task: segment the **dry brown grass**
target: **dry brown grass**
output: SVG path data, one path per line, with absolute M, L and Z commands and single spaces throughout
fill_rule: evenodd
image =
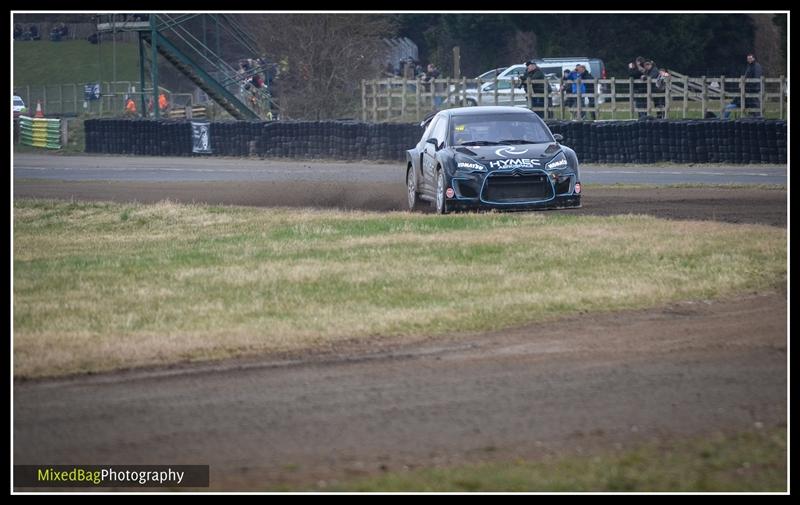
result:
M 371 339 L 488 330 L 588 310 L 610 310 L 657 305 L 679 299 L 716 297 L 744 290 L 784 289 L 786 279 L 786 230 L 766 226 L 665 220 L 641 216 L 600 217 L 553 213 L 436 216 L 312 210 L 229 208 L 162 203 L 154 205 L 25 201 L 14 202 L 14 369 L 17 376 L 33 377 L 312 348 L 351 338 Z

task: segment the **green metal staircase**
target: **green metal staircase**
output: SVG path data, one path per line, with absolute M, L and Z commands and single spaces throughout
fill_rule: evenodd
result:
M 257 112 L 253 110 L 242 100 L 230 91 L 182 52 L 173 44 L 158 32 L 155 32 L 157 51 L 178 70 L 182 73 L 201 89 L 212 99 L 235 118 L 241 120 L 256 120 L 260 118 Z M 152 46 L 153 38 L 152 32 L 141 32 L 141 36 L 145 42 Z
M 221 26 L 228 31 L 229 38 L 237 43 L 236 59 L 254 57 L 257 53 L 254 40 L 243 32 L 236 21 L 224 15 L 170 14 L 150 14 L 147 21 L 99 23 L 98 30 L 102 32 L 119 31 L 138 31 L 140 47 L 140 69 L 142 85 L 144 89 L 145 63 L 144 43 L 156 50 L 150 60 L 153 89 L 158 88 L 158 73 L 156 51 L 160 55 L 236 119 L 243 120 L 254 120 L 272 118 L 272 111 L 277 107 L 267 87 L 259 88 L 252 85 L 244 85 L 262 68 L 252 68 L 247 73 L 235 68 L 219 55 L 219 30 Z M 192 25 L 196 28 L 198 17 L 207 16 L 217 27 L 217 52 L 211 50 L 205 40 L 206 19 L 203 19 L 203 35 L 193 33 Z

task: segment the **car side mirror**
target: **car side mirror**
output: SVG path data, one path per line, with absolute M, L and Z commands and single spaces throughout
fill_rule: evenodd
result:
M 562 142 L 564 138 L 561 134 L 554 134 L 553 136 L 556 142 Z
M 426 143 L 431 144 L 438 150 L 439 149 L 438 144 L 438 142 L 436 138 L 430 138 L 426 140 Z

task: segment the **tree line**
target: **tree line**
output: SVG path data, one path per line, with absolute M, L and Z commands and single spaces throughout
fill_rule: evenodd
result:
M 787 14 L 694 14 L 629 14 L 609 13 L 587 14 L 454 14 L 446 13 L 382 14 L 263 14 L 235 14 L 257 42 L 262 56 L 278 64 L 279 73 L 273 84 L 273 91 L 290 117 L 313 119 L 358 116 L 361 80 L 379 77 L 386 64 L 384 38 L 405 36 L 418 45 L 420 64 L 434 63 L 444 76 L 453 76 L 453 47 L 459 46 L 461 76 L 472 77 L 490 69 L 522 62 L 532 58 L 574 56 L 598 57 L 605 61 L 607 77 L 627 78 L 627 64 L 637 56 L 653 59 L 657 66 L 693 76 L 741 75 L 745 66 L 745 54 L 755 50 L 768 78 L 787 74 Z M 95 19 L 89 14 L 24 14 L 14 16 L 15 22 L 82 21 Z M 242 48 L 222 37 L 221 55 L 231 61 L 256 55 L 237 54 Z M 194 34 L 201 25 L 206 27 L 208 40 L 214 40 L 213 25 L 202 25 L 198 22 L 192 27 Z
M 453 76 L 453 46 L 459 46 L 461 74 L 470 78 L 490 69 L 522 62 L 531 58 L 571 56 L 597 57 L 605 61 L 607 77 L 628 78 L 627 64 L 637 56 L 653 59 L 659 67 L 691 75 L 741 75 L 744 70 L 746 53 L 759 50 L 758 44 L 770 50 L 758 56 L 768 76 L 786 75 L 786 14 L 480 14 L 418 13 L 414 14 L 279 14 L 243 15 L 266 53 L 282 64 L 282 77 L 276 80 L 276 92 L 292 117 L 325 118 L 356 115 L 360 104 L 360 80 L 378 77 L 388 61 L 381 56 L 381 37 L 406 36 L 418 45 L 420 64 L 435 63 L 445 76 Z
M 398 14 L 393 16 L 399 35 L 408 37 L 419 45 L 421 59 L 433 61 L 442 69 L 452 71 L 452 46 L 460 46 L 462 74 L 474 76 L 489 69 L 521 62 L 531 58 L 571 56 L 600 57 L 605 63 L 609 77 L 627 77 L 627 63 L 640 55 L 653 60 L 660 66 L 691 75 L 739 75 L 743 70 L 746 52 L 760 50 L 756 45 L 756 22 L 759 16 L 766 17 L 775 28 L 780 55 L 770 51 L 758 55 L 769 76 L 786 75 L 786 15 L 758 14 L 613 14 Z

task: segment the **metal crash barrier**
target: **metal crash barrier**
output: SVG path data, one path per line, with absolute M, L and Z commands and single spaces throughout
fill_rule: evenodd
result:
M 52 149 L 59 149 L 62 147 L 61 142 L 61 119 L 34 118 L 25 116 L 20 116 L 19 133 L 19 140 L 20 144 L 36 147 Z

